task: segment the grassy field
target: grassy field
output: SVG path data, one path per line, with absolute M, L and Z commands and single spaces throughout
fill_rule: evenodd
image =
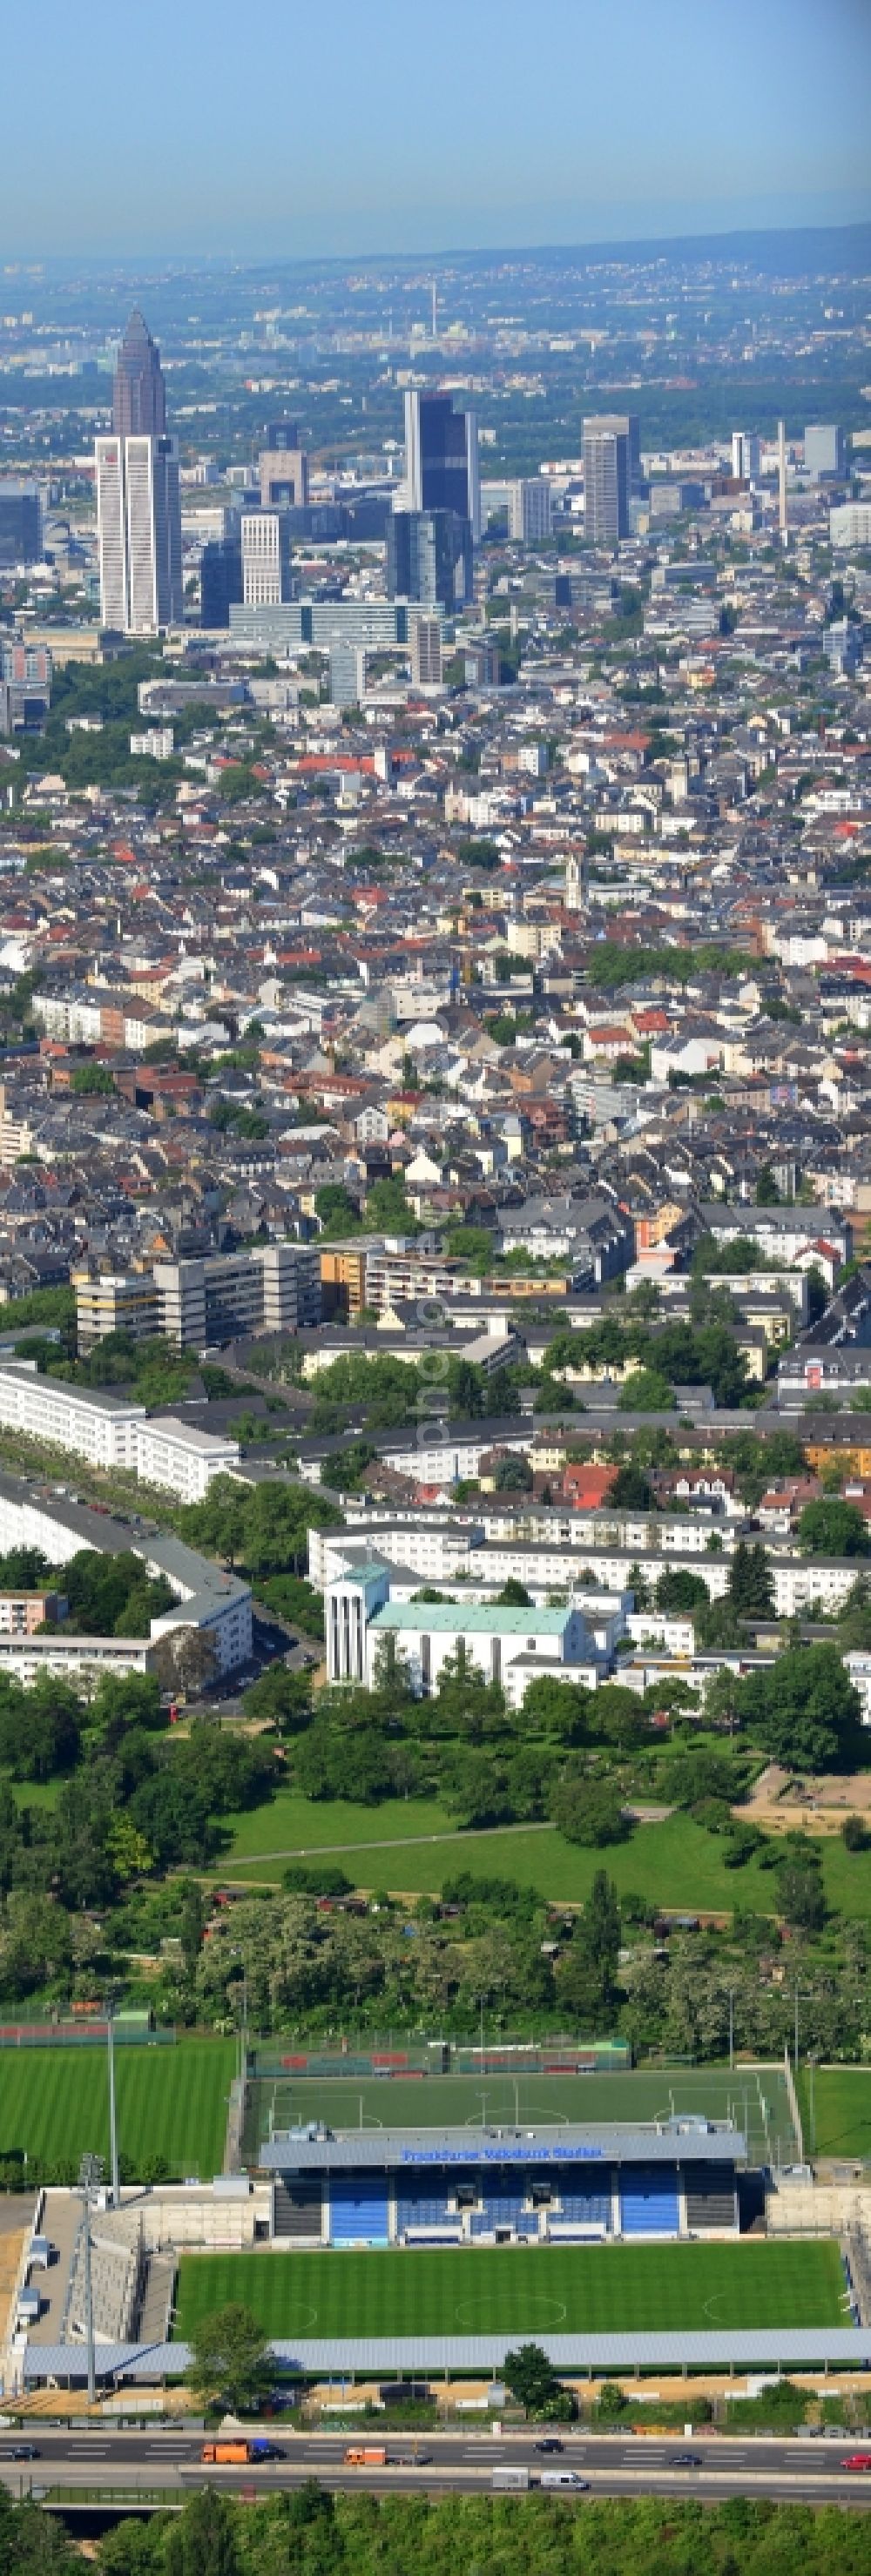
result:
M 227 2120 L 227 2098 L 234 2073 L 235 2043 L 224 2040 L 195 2040 L 174 2045 L 118 2045 L 115 2054 L 119 2153 L 139 2172 L 143 2163 L 160 2155 L 174 2179 L 195 2173 L 206 2179 L 221 2171 Z M 22 2149 L 33 2164 L 79 2158 L 86 2150 L 109 2157 L 107 2057 L 103 2046 L 47 2047 L 0 2050 L 0 2156 Z
M 738 2067 L 731 2075 L 727 2068 L 646 2070 L 577 2076 L 531 2077 L 496 2075 L 429 2076 L 420 2082 L 357 2078 L 261 2078 L 252 2085 L 254 2119 L 245 2141 L 256 2127 L 257 2143 L 275 2130 L 318 2119 L 336 2130 L 398 2126 L 426 2129 L 496 2124 L 648 2122 L 662 2116 L 696 2113 L 719 2120 L 731 2116 L 749 2135 L 752 2162 L 775 2161 L 778 2143 L 782 2162 L 792 2161 L 796 2151 L 783 2075 L 775 2069 L 758 2072 Z
M 571 1845 L 550 1825 L 471 1831 L 454 1830 L 439 1806 L 417 1801 L 389 1801 L 374 1809 L 343 1802 L 309 1802 L 287 1790 L 259 1810 L 229 1820 L 233 1840 L 217 1878 L 239 1876 L 255 1882 L 279 1883 L 284 1863 L 292 1857 L 326 1852 L 361 1885 L 409 1894 L 439 1892 L 445 1879 L 460 1871 L 509 1877 L 553 1899 L 583 1902 L 603 1853 Z M 775 1880 L 752 1859 L 740 1872 L 725 1868 L 722 1841 L 685 1814 L 675 1814 L 661 1824 L 638 1826 L 628 1841 L 603 1855 L 619 1891 L 639 1893 L 664 1907 L 730 1913 L 735 1906 L 770 1914 L 776 1907 Z M 820 1841 L 828 1904 L 851 1917 L 871 1921 L 871 1875 L 864 1855 L 849 1854 L 837 1836 Z
M 808 2069 L 800 2070 L 799 2092 L 806 2147 L 809 2153 L 826 2157 L 871 2160 L 871 2069 L 867 2068 L 815 2068 L 812 2088 Z
M 271 2338 L 504 2332 L 522 2337 L 540 2332 L 699 2331 L 748 2327 L 811 2327 L 848 2322 L 844 2273 L 837 2247 L 829 2242 L 802 2244 L 751 2241 L 733 2246 L 723 2244 L 456 2251 L 440 2250 L 184 2256 L 180 2265 L 176 2333 L 184 2338 L 199 2319 L 237 2300 L 250 2308 Z

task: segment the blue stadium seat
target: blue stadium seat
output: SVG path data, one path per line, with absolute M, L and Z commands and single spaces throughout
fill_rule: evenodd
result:
M 621 2173 L 620 2194 L 621 2227 L 624 2235 L 677 2235 L 680 2231 L 680 2209 L 678 2175 L 675 2166 L 625 2167 Z
M 360 2174 L 332 2175 L 330 2185 L 330 2238 L 335 2246 L 364 2242 L 375 2245 L 386 2245 L 389 2239 L 388 2187 L 386 2176 Z

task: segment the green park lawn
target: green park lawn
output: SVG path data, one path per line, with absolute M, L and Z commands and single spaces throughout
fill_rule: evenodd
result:
M 771 1914 L 776 1908 L 775 1879 L 753 1859 L 739 1871 L 725 1867 L 725 1843 L 682 1812 L 661 1823 L 637 1826 L 627 1842 L 599 1850 L 571 1845 L 549 1824 L 467 1831 L 453 1828 L 443 1809 L 431 1802 L 392 1800 L 371 1808 L 338 1801 L 308 1801 L 289 1791 L 280 1791 L 268 1806 L 228 1820 L 233 1838 L 218 1876 L 278 1884 L 284 1864 L 293 1857 L 326 1853 L 361 1885 L 409 1894 L 439 1892 L 445 1879 L 461 1871 L 509 1878 L 558 1900 L 584 1901 L 596 1870 L 604 1865 L 621 1893 L 637 1893 L 664 1907 L 728 1913 L 736 1907 Z M 865 1855 L 850 1853 L 834 1836 L 821 1841 L 827 1899 L 837 1912 L 871 1921 L 871 1875 Z
M 175 2332 L 184 2339 L 201 2318 L 237 2301 L 248 2307 L 271 2338 L 431 2334 L 435 2336 L 502 2332 L 522 2338 L 542 2332 L 699 2331 L 748 2327 L 810 2328 L 848 2322 L 843 2266 L 835 2244 L 756 2241 L 734 2244 L 526 2249 L 431 2250 L 182 2256 Z
M 227 2119 L 227 2101 L 235 2065 L 235 2042 L 219 2040 L 183 2040 L 175 2044 L 119 2043 L 116 2047 L 118 2150 L 137 2175 L 152 2158 L 164 2158 L 171 2179 L 193 2174 L 209 2179 L 222 2168 Z M 79 2159 L 87 2150 L 109 2158 L 107 2051 L 102 2045 L 40 2046 L 0 2049 L 0 2157 L 24 2150 L 33 2165 Z

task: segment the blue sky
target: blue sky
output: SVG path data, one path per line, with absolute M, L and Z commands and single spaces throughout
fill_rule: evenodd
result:
M 5 11 L 0 102 L 0 260 L 56 254 L 136 257 L 156 253 L 317 256 L 588 240 L 809 222 L 833 223 L 871 217 L 871 0 L 530 0 L 335 0 L 317 9 L 310 0 L 138 0 L 42 1 L 35 16 L 19 6 Z

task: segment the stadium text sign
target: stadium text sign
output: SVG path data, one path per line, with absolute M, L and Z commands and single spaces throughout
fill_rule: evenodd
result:
M 512 2161 L 528 2164 L 532 2160 L 536 2165 L 552 2162 L 562 2165 L 570 2161 L 601 2160 L 605 2151 L 600 2145 L 583 2145 L 545 2146 L 524 2141 L 505 2141 L 477 2146 L 470 2141 L 469 2148 L 458 2148 L 402 2149 L 399 2161 L 404 2165 L 446 2166 L 452 2164 L 467 2166 L 472 2162 L 491 2161 L 501 2166 Z

